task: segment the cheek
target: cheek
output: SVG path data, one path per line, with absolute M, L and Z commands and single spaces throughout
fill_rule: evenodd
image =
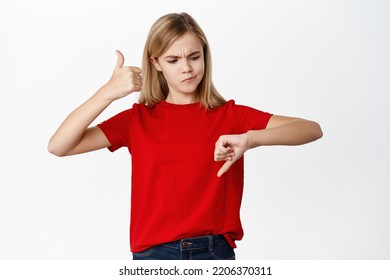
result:
M 203 62 L 197 69 L 198 75 L 203 77 L 205 71 Z
M 205 70 L 205 65 L 203 61 L 199 63 L 199 68 L 198 68 L 200 73 L 202 73 L 203 74 Z
M 164 68 L 162 71 L 162 73 L 164 77 L 167 81 L 171 81 L 173 77 L 177 76 L 176 74 L 175 76 L 174 70 L 170 68 Z
M 168 84 L 174 84 L 176 79 L 174 78 L 178 76 L 176 75 L 171 74 L 173 73 L 166 73 L 164 74 L 165 80 L 166 80 Z
M 165 80 L 166 81 L 168 85 L 172 86 L 177 83 L 177 77 L 179 76 L 171 71 L 167 71 L 167 69 L 164 69 L 162 72 L 163 75 Z

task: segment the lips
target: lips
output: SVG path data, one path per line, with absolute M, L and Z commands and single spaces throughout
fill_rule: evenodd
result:
M 189 77 L 181 81 L 184 82 L 190 82 L 194 80 L 196 76 L 191 76 L 193 77 Z

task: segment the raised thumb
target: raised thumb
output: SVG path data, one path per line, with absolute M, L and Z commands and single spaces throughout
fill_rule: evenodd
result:
M 121 68 L 122 68 L 124 64 L 124 59 L 125 61 L 123 54 L 118 50 L 116 50 L 116 52 L 118 59 L 117 57 L 117 62 L 115 67 L 116 69 Z

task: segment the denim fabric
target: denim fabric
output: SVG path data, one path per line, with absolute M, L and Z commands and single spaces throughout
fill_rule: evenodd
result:
M 141 252 L 133 253 L 133 260 L 235 260 L 235 254 L 233 249 L 222 235 L 210 235 L 212 236 L 207 236 L 192 238 L 187 238 L 172 242 L 166 243 L 152 247 Z

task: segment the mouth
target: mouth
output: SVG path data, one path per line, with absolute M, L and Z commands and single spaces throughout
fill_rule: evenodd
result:
M 194 80 L 196 76 L 191 76 L 193 77 L 189 77 L 181 81 L 184 82 L 190 82 Z

